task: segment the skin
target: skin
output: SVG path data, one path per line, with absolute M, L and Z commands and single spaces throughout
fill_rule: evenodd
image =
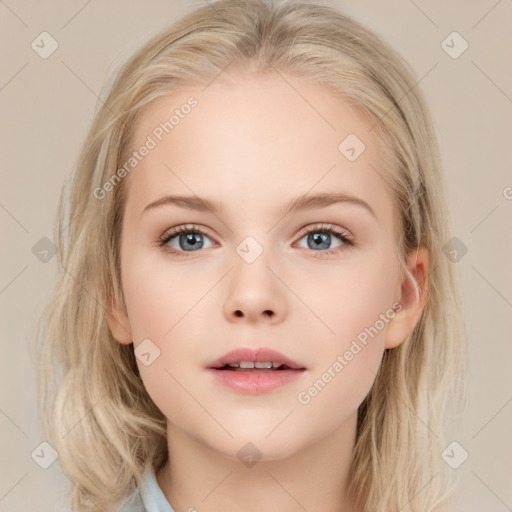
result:
M 348 501 L 345 490 L 356 430 L 357 409 L 371 388 L 385 348 L 398 347 L 419 320 L 425 301 L 428 254 L 423 248 L 408 255 L 407 263 L 417 282 L 401 279 L 393 230 L 396 221 L 391 194 L 377 169 L 382 168 L 377 138 L 368 121 L 325 88 L 283 74 L 294 88 L 277 74 L 263 75 L 253 73 L 215 81 L 205 89 L 191 87 L 153 102 L 142 117 L 134 136 L 134 147 L 139 147 L 158 125 L 193 94 L 199 104 L 140 163 L 128 177 L 121 243 L 121 270 L 125 304 L 116 304 L 108 316 L 110 330 L 119 343 L 136 346 L 148 337 L 160 350 L 160 356 L 147 366 L 138 361 L 139 370 L 148 393 L 167 418 L 170 460 L 157 475 L 158 483 L 176 512 L 196 509 L 202 512 L 222 510 L 312 512 L 361 511 L 357 505 Z M 253 396 L 243 395 L 217 384 L 206 369 L 208 363 L 238 346 L 272 347 L 306 367 L 299 379 L 269 393 Z M 306 405 L 297 400 L 298 393 L 307 389 L 346 351 L 359 333 L 376 322 L 396 300 L 402 307 L 377 335 Z M 347 202 L 283 215 L 285 205 L 299 194 L 341 191 L 361 198 L 371 206 L 376 217 L 361 207 Z M 167 205 L 142 213 L 146 205 L 168 194 L 198 195 L 222 203 L 222 210 L 216 214 Z M 188 260 L 168 252 L 170 247 L 179 252 L 179 235 L 162 248 L 156 241 L 167 229 L 186 224 L 201 227 L 203 247 L 195 250 L 182 238 Z M 327 249 L 314 248 L 300 229 L 310 227 L 314 234 L 319 222 L 351 234 L 354 246 L 346 246 L 334 235 L 327 237 Z M 363 141 L 367 149 L 352 163 L 337 149 L 341 141 L 352 132 Z M 263 253 L 249 265 L 235 250 L 249 234 L 263 247 Z M 261 451 L 261 458 L 252 468 L 242 464 L 236 453 L 249 441 Z M 321 253 L 338 246 L 342 250 L 322 257 Z M 419 301 L 413 292 L 416 285 L 421 292 Z

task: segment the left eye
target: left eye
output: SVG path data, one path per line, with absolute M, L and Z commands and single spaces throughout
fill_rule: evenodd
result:
M 322 249 L 322 250 L 335 249 L 344 245 L 351 245 L 351 242 L 348 237 L 337 231 L 331 228 L 315 228 L 309 231 L 299 240 L 301 241 L 305 239 L 307 244 L 306 248 L 315 250 Z M 338 240 L 337 246 L 331 246 L 333 237 Z

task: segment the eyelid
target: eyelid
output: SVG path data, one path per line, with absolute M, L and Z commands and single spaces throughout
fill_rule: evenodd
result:
M 213 237 L 209 233 L 207 229 L 198 225 L 192 224 L 182 224 L 166 230 L 163 234 L 158 237 L 158 241 L 163 244 L 167 242 L 169 238 L 173 238 L 178 235 L 185 232 L 185 233 L 194 232 L 208 236 L 213 242 Z
M 353 235 L 347 230 L 343 228 L 337 226 L 331 223 L 324 223 L 320 222 L 315 224 L 309 225 L 301 229 L 298 234 L 298 239 L 300 240 L 304 236 L 308 234 L 313 231 L 321 231 L 332 232 L 338 236 L 345 238 L 350 241 L 353 241 Z

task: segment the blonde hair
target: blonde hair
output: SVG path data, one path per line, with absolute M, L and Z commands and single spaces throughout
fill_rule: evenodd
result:
M 94 119 L 79 156 L 69 189 L 63 188 L 55 230 L 59 275 L 51 300 L 39 319 L 37 347 L 40 419 L 52 445 L 57 449 L 61 465 L 72 482 L 71 499 L 73 511 L 113 510 L 140 485 L 140 478 L 147 466 L 162 467 L 167 457 L 165 417 L 148 395 L 138 372 L 132 346 L 116 343 L 106 323 L 106 310 L 116 301 L 123 305 L 119 253 L 126 178 L 101 200 L 93 193 L 115 174 L 130 152 L 134 128 L 150 101 L 169 94 L 186 84 L 208 84 L 230 65 L 240 71 L 284 71 L 313 83 L 324 84 L 368 118 L 380 136 L 386 180 L 395 200 L 397 249 L 404 274 L 406 254 L 422 246 L 429 252 L 428 299 L 420 320 L 410 335 L 397 348 L 386 350 L 372 389 L 359 408 L 357 433 L 349 490 L 366 511 L 408 510 L 426 512 L 437 510 L 449 499 L 454 487 L 440 453 L 446 446 L 447 421 L 466 403 L 466 349 L 459 280 L 454 264 L 442 252 L 451 235 L 444 181 L 435 133 L 426 104 L 410 67 L 376 35 L 351 18 L 324 4 L 298 1 L 221 0 L 193 11 L 150 40 L 120 69 Z

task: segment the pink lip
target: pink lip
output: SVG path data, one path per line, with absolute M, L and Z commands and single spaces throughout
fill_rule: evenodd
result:
M 219 383 L 238 392 L 251 395 L 257 395 L 269 392 L 298 378 L 306 370 L 302 369 L 276 370 L 262 370 L 242 372 L 226 370 L 222 370 L 210 368 L 208 370 Z
M 207 369 L 218 382 L 229 388 L 241 393 L 253 395 L 257 395 L 269 392 L 295 380 L 306 370 L 306 368 L 289 358 L 269 348 L 252 349 L 250 348 L 240 348 L 229 352 L 209 365 Z M 263 369 L 257 370 L 236 371 L 230 370 L 221 370 L 222 367 L 230 363 L 238 363 L 242 361 L 251 361 L 255 362 L 272 361 L 289 367 L 288 369 L 278 370 Z

